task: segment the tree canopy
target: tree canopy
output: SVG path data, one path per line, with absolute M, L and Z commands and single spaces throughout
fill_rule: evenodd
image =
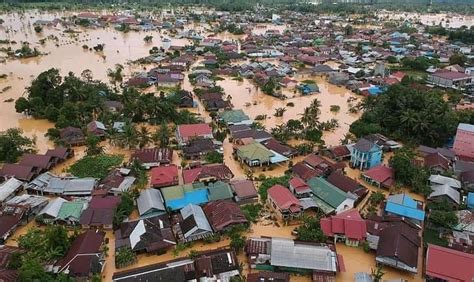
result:
M 11 128 L 3 132 L 0 132 L 0 162 L 7 162 L 11 163 L 15 162 L 25 153 L 30 153 L 35 151 L 35 140 L 29 138 L 24 136 L 22 130 L 17 128 Z

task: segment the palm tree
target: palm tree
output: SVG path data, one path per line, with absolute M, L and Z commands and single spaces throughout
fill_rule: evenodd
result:
M 284 108 L 277 108 L 275 111 L 274 116 L 277 117 L 281 117 L 283 116 L 285 111 L 286 111 L 286 108 L 282 107 Z
M 150 133 L 147 127 L 145 126 L 141 126 L 139 131 L 137 132 L 137 136 L 139 147 L 142 148 L 146 146 L 151 140 Z
M 109 69 L 107 70 L 107 74 L 109 77 L 111 82 L 115 85 L 118 83 L 121 83 L 123 80 L 122 72 L 124 68 L 121 64 L 116 64 L 115 67 L 115 69 Z
M 171 133 L 168 126 L 165 122 L 162 122 L 160 126 L 154 133 L 151 138 L 152 138 L 152 140 L 162 148 L 163 148 L 169 145 L 171 134 Z
M 371 269 L 371 275 L 373 279 L 374 282 L 378 282 L 382 281 L 382 278 L 385 274 L 386 273 L 382 271 L 382 267 L 379 265 L 377 265 L 375 269 Z

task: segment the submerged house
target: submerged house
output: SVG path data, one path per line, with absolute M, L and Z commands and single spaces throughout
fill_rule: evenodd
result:
M 172 210 L 172 211 L 181 209 L 190 204 L 200 205 L 209 202 L 209 195 L 208 191 L 206 187 L 202 185 L 185 184 L 181 185 L 168 187 L 163 188 L 160 190 L 164 199 L 166 208 Z
M 273 211 L 277 213 L 277 216 L 281 219 L 287 220 L 295 218 L 300 216 L 303 210 L 303 208 L 298 199 L 291 193 L 289 189 L 283 186 L 277 184 L 268 189 L 267 204 Z
M 249 260 L 250 267 L 259 270 L 285 271 L 303 274 L 308 274 L 319 275 L 328 280 L 319 280 L 322 281 L 332 281 L 328 279 L 334 279 L 337 272 L 343 264 L 342 257 L 337 255 L 336 252 L 326 245 L 306 242 L 295 241 L 291 239 L 272 237 L 274 238 L 252 238 L 248 240 L 245 247 L 245 251 Z
M 163 254 L 170 248 L 175 246 L 176 244 L 169 220 L 168 215 L 164 215 L 156 216 L 138 220 L 121 223 L 119 227 L 115 232 L 115 251 L 119 250 L 124 247 L 128 247 L 133 251 L 137 253 L 146 253 Z
M 365 240 L 367 231 L 366 224 L 365 220 L 361 217 L 357 209 L 351 209 L 329 217 L 320 219 L 321 228 L 324 234 L 328 237 L 334 238 L 335 242 L 342 240 L 345 244 L 349 246 L 353 246 L 357 247 L 359 243 Z
M 213 231 L 205 214 L 203 210 L 200 206 L 193 204 L 189 204 L 180 210 L 179 219 L 173 226 L 174 233 L 180 242 L 189 242 L 204 239 L 209 237 L 213 235 Z
M 424 220 L 425 214 L 422 203 L 416 201 L 407 194 L 398 194 L 396 195 L 392 195 L 388 196 L 387 201 L 385 207 L 385 212 L 389 215 L 395 215 L 406 219 L 414 223 L 418 226 L 421 226 Z
M 141 218 L 145 218 L 163 214 L 167 212 L 165 207 L 163 198 L 160 191 L 155 189 L 149 188 L 151 189 L 144 189 L 140 191 L 140 195 L 137 199 L 137 205 L 139 214 Z
M 350 162 L 352 167 L 358 168 L 361 170 L 369 169 L 379 165 L 382 161 L 382 148 L 378 145 L 366 139 L 362 138 L 352 147 L 351 158 Z

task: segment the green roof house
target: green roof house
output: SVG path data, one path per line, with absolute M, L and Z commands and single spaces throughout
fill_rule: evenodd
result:
M 271 159 L 275 154 L 262 145 L 262 144 L 255 142 L 239 147 L 236 152 L 238 158 L 242 163 L 246 163 L 249 166 L 256 166 L 266 164 L 271 164 Z
M 214 183 L 210 183 L 207 187 L 209 191 L 209 201 L 232 199 L 233 195 L 230 185 L 226 183 L 221 181 L 218 181 Z
M 230 125 L 250 125 L 254 122 L 250 119 L 250 117 L 245 114 L 242 109 L 237 109 L 239 110 L 231 110 L 225 111 L 219 114 L 219 117 L 225 124 Z
M 313 199 L 317 207 L 327 214 L 335 212 L 337 213 L 346 209 L 353 208 L 355 199 L 346 193 L 330 183 L 321 177 L 314 177 L 309 180 L 307 184 L 309 185 L 313 195 Z
M 59 211 L 57 218 L 57 220 L 65 223 L 69 225 L 77 225 L 81 216 L 82 212 L 83 211 L 85 207 L 84 202 L 78 201 L 74 201 L 72 202 L 67 202 L 63 203 Z

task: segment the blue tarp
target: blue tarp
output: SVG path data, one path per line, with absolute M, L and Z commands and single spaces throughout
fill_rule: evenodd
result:
M 383 91 L 380 87 L 376 86 L 371 86 L 368 90 L 369 94 L 373 96 L 376 96 L 382 93 Z
M 207 189 L 200 189 L 189 192 L 185 192 L 183 198 L 169 200 L 166 202 L 166 206 L 172 210 L 178 210 L 184 207 L 189 204 L 194 204 L 198 205 L 203 204 L 208 202 L 208 193 Z
M 467 207 L 471 209 L 473 209 L 474 207 L 474 194 L 473 192 L 469 192 L 467 198 Z

